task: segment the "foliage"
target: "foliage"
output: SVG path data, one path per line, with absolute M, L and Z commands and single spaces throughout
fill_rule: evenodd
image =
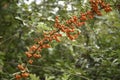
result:
M 54 41 L 51 44 L 52 48 L 44 49 L 43 49 L 41 54 L 42 56 L 41 58 L 35 61 L 32 65 L 28 65 L 30 73 L 30 78 L 27 79 L 30 80 L 40 80 L 38 79 L 45 80 L 119 80 L 120 78 L 120 48 L 119 50 L 120 45 L 119 40 L 120 42 L 120 19 L 119 21 L 120 15 L 120 9 L 118 3 L 120 3 L 120 1 L 118 0 L 103 0 L 109 3 L 110 3 L 112 8 L 112 12 L 106 14 L 103 10 L 102 12 L 103 16 L 95 16 L 95 18 L 91 20 L 88 20 L 84 26 L 79 29 L 81 32 L 77 40 L 71 41 L 65 37 L 63 36 L 62 40 L 58 43 Z M 71 18 L 72 15 L 76 15 L 78 16 L 81 12 L 85 12 L 90 9 L 90 7 L 89 0 L 61 0 L 63 1 L 57 0 L 39 0 L 42 2 L 40 3 L 36 2 L 37 0 L 32 2 L 28 4 L 27 0 L 4 0 L 0 1 L 0 36 L 0 80 L 14 80 L 13 76 L 20 71 L 16 68 L 19 63 L 26 63 L 26 57 L 24 53 L 26 52 L 29 47 L 30 46 L 34 44 L 34 40 L 43 38 L 43 35 L 42 35 L 44 31 L 48 31 L 53 29 L 54 20 L 56 15 L 60 16 L 60 20 L 63 21 Z M 15 71 L 17 70 L 18 72 Z

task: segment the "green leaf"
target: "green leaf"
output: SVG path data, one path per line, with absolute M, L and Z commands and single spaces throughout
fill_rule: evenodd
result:
M 36 76 L 36 74 L 30 74 L 30 79 L 33 80 L 40 80 L 39 77 Z

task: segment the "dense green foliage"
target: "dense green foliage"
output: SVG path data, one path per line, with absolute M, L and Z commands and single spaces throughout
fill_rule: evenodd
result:
M 52 48 L 46 49 L 44 49 L 41 54 L 42 54 L 42 58 L 39 59 L 35 61 L 32 65 L 28 65 L 31 73 L 30 77 L 31 78 L 27 80 L 84 80 L 120 80 L 120 10 L 120 6 L 117 5 L 120 4 L 120 0 L 103 0 L 109 3 L 110 3 L 113 10 L 109 13 L 102 12 L 103 16 L 97 16 L 92 20 L 87 21 L 85 25 L 84 26 L 80 28 L 81 33 L 79 36 L 79 38 L 74 41 L 71 41 L 65 37 L 63 37 L 61 42 L 57 43 L 56 41 L 52 43 L 51 42 Z M 27 49 L 29 46 L 34 44 L 34 39 L 38 38 L 41 39 L 43 31 L 52 30 L 54 22 L 55 15 L 59 15 L 62 22 L 62 19 L 68 19 L 72 16 L 74 15 L 78 15 L 82 12 L 84 12 L 89 9 L 90 9 L 88 0 L 75 0 L 37 0 L 33 1 L 29 4 L 29 0 L 1 0 L 0 3 L 0 80 L 13 80 L 13 76 L 17 71 L 17 64 L 21 62 L 26 62 L 26 58 L 24 54 L 24 53 Z M 42 2 L 38 4 L 38 1 Z

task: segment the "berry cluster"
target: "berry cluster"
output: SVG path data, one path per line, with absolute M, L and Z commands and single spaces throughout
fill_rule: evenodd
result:
M 27 69 L 28 69 L 27 66 L 27 64 L 31 64 L 33 63 L 35 59 L 37 59 L 41 58 L 41 54 L 39 53 L 43 50 L 42 49 L 46 48 L 50 48 L 51 46 L 48 44 L 54 40 L 56 40 L 58 42 L 62 41 L 60 39 L 61 36 L 62 38 L 62 34 L 58 33 L 61 32 L 65 33 L 67 37 L 71 40 L 73 40 L 77 38 L 80 33 L 81 32 L 77 31 L 77 28 L 83 26 L 87 20 L 92 19 L 93 19 L 95 15 L 101 16 L 103 14 L 99 11 L 102 9 L 104 9 L 105 12 L 110 12 L 112 10 L 109 4 L 107 4 L 102 0 L 90 0 L 91 8 L 92 9 L 84 13 L 80 13 L 82 14 L 78 17 L 76 16 L 71 17 L 68 21 L 67 19 L 64 24 L 61 24 L 58 16 L 56 16 L 55 21 L 54 27 L 55 29 L 51 31 L 47 32 L 44 32 L 43 34 L 44 38 L 41 40 L 37 41 L 37 44 L 35 44 L 29 48 L 30 49 L 26 52 L 25 53 L 26 56 L 28 61 L 27 61 L 26 65 L 25 63 L 23 64 L 18 64 L 18 68 L 20 71 L 21 72 L 15 75 L 16 80 L 20 80 L 22 78 L 27 78 L 29 75 L 29 73 Z

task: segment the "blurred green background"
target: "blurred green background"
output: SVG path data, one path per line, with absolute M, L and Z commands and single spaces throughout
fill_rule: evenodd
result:
M 120 80 L 120 4 L 119 6 L 120 2 L 119 0 L 103 0 L 110 4 L 113 10 L 109 13 L 105 13 L 102 9 L 102 12 L 103 16 L 95 16 L 95 18 L 86 22 L 86 25 L 78 29 L 82 32 L 79 36 L 79 38 L 74 41 L 71 41 L 65 37 L 63 37 L 61 42 L 59 44 L 55 41 L 51 42 L 52 48 L 46 49 L 44 49 L 41 54 L 42 54 L 42 58 L 39 59 L 35 61 L 32 65 L 28 65 L 29 68 L 31 73 L 30 78 L 26 79 L 27 80 Z M 14 80 L 13 78 L 13 74 L 19 71 L 16 66 L 20 62 L 26 62 L 26 57 L 23 52 L 27 51 L 28 46 L 35 44 L 34 39 L 39 38 L 40 40 L 43 32 L 44 31 L 51 30 L 53 29 L 54 19 L 56 15 L 60 16 L 61 21 L 62 23 L 62 18 L 66 20 L 75 15 L 79 16 L 81 12 L 85 12 L 90 9 L 90 7 L 89 0 L 0 0 L 0 80 Z

